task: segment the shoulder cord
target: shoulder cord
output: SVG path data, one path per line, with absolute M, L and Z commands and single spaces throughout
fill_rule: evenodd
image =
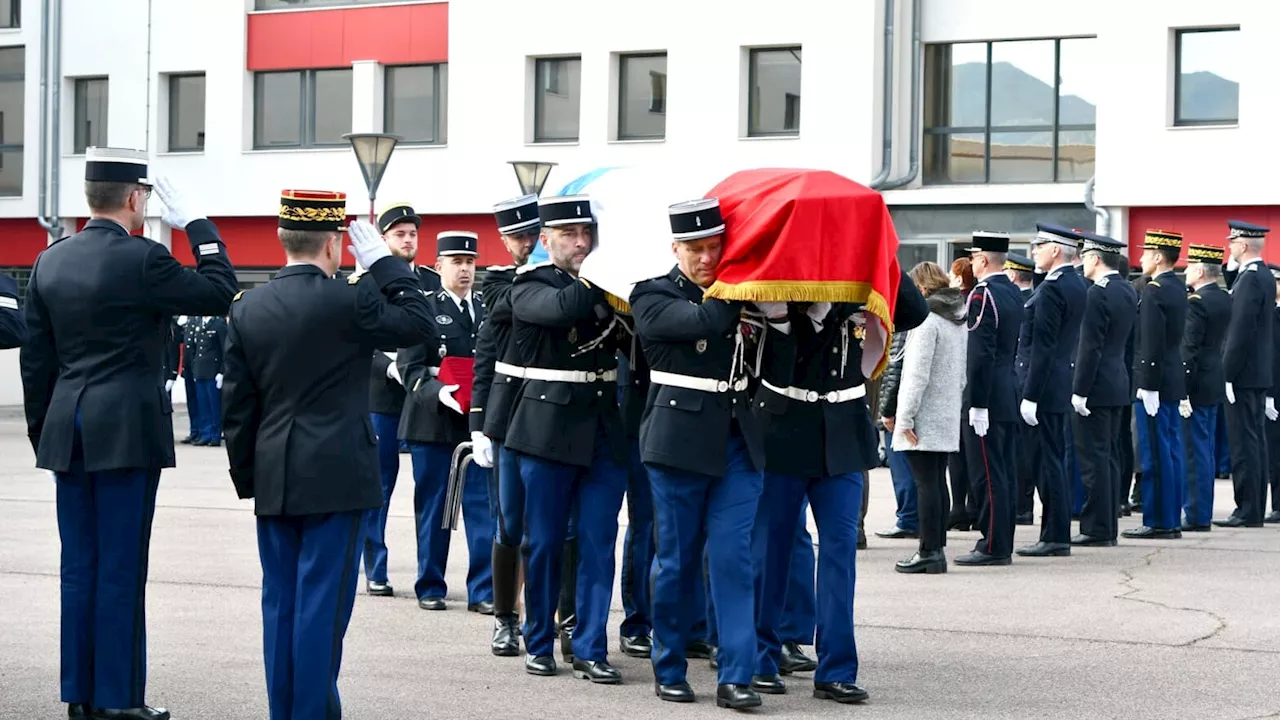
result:
M 998 328 L 999 321 L 998 314 L 998 309 L 994 303 L 988 303 L 989 290 L 983 289 L 982 294 L 982 305 L 980 306 L 979 313 L 972 326 L 966 325 L 966 330 L 971 332 L 980 326 L 985 313 L 985 309 L 990 306 L 992 310 L 996 328 Z M 966 306 L 966 315 L 968 314 L 968 310 L 975 298 L 979 293 L 975 289 L 969 296 Z
M 571 354 L 571 357 L 578 357 L 587 353 L 595 349 L 609 337 L 613 332 L 618 322 L 618 317 L 615 312 L 611 317 L 610 323 L 599 336 L 588 342 L 582 345 L 578 346 L 577 350 Z
M 619 324 L 620 331 L 630 335 L 630 348 L 628 356 L 628 364 L 629 370 L 634 371 L 636 369 L 637 347 L 637 333 L 626 321 Z
M 740 317 L 739 328 L 735 335 L 735 346 L 729 381 L 730 385 L 745 372 L 753 377 L 760 378 L 765 342 L 765 332 L 766 324 L 759 317 L 744 312 Z M 744 326 L 759 330 L 760 338 L 757 344 L 754 368 L 746 367 Z

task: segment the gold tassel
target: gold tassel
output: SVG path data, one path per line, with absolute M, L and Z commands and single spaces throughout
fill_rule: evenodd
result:
M 619 312 L 630 315 L 632 312 L 631 307 L 628 302 L 610 293 L 605 292 L 605 296 L 607 301 L 613 308 Z

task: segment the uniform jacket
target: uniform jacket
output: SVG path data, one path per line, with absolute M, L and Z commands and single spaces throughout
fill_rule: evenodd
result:
M 1029 349 L 1027 372 L 1022 398 L 1038 404 L 1038 411 L 1055 413 L 1068 412 L 1070 407 L 1071 382 L 1086 294 L 1086 283 L 1072 265 L 1050 271 L 1025 305 L 1026 322 L 1019 342 L 1027 345 Z
M 1274 314 L 1273 331 L 1273 339 L 1272 370 L 1273 385 L 1267 396 L 1276 399 L 1280 399 L 1280 306 L 1277 306 Z
M 464 318 L 460 307 L 445 290 L 441 289 L 428 297 L 435 333 L 423 343 L 401 349 L 397 354 L 396 362 L 406 389 L 406 396 L 399 424 L 399 439 L 417 443 L 438 443 L 453 446 L 468 439 L 468 418 L 439 402 L 439 391 L 447 384 L 436 377 L 444 357 L 465 358 L 474 361 L 477 331 L 485 316 L 482 293 L 473 291 L 469 303 L 473 317 L 470 321 Z
M 966 378 L 964 407 L 986 408 L 991 422 L 1017 422 L 1019 415 L 1017 388 L 1008 380 L 1013 377 L 1023 316 L 1024 302 L 1021 292 L 1003 273 L 996 273 L 978 282 L 969 296 L 967 303 L 966 324 L 969 334 L 967 345 Z
M 220 316 L 203 317 L 199 323 L 188 322 L 188 329 L 184 337 L 188 339 L 189 353 L 185 361 L 191 366 L 192 378 L 198 381 L 215 379 L 217 375 L 222 373 L 223 365 L 223 353 L 227 329 L 226 320 Z
M 1195 291 L 1188 296 L 1188 311 L 1181 353 L 1186 369 L 1186 396 L 1194 407 L 1205 407 L 1220 404 L 1226 400 L 1222 358 L 1222 348 L 1230 320 L 1231 308 L 1231 298 L 1218 284 L 1212 283 Z
M 1072 393 L 1087 398 L 1089 407 L 1125 407 L 1133 401 L 1126 358 L 1133 326 L 1137 318 L 1138 299 L 1136 291 L 1118 274 L 1111 274 L 1090 285 L 1086 297 L 1084 316 L 1081 324 L 1079 346 L 1075 365 Z
M 1159 393 L 1161 401 L 1176 403 L 1186 396 L 1186 370 L 1182 362 L 1181 347 L 1186 322 L 1188 302 L 1184 284 L 1173 271 L 1168 271 L 1151 279 L 1143 288 L 1139 308 L 1138 345 L 1135 374 L 1135 390 L 1153 390 Z
M 432 332 L 430 309 L 406 263 L 391 256 L 376 262 L 367 274 L 374 280 L 355 284 L 326 276 L 320 268 L 307 264 L 285 266 L 267 285 L 242 294 L 232 306 L 222 393 L 224 426 L 231 476 L 240 498 L 254 498 L 258 516 L 306 515 L 380 508 L 382 497 L 373 430 L 368 411 L 368 377 L 375 347 L 409 345 L 427 338 Z
M 7 274 L 0 273 L 0 349 L 11 349 L 19 347 L 25 343 L 27 335 L 25 322 L 18 299 L 18 287 L 14 278 Z
M 743 309 L 740 303 L 703 298 L 703 291 L 676 267 L 665 276 L 636 284 L 630 299 L 639 338 L 652 372 L 659 371 L 725 382 L 725 392 L 710 392 L 651 383 L 640 431 L 640 451 L 642 461 L 702 475 L 722 477 L 727 467 L 727 443 L 736 422 L 756 469 L 763 469 L 766 457 L 760 425 L 752 410 L 745 364 L 734 359 L 754 354 L 745 352 L 745 339 L 739 327 Z M 789 387 L 795 358 L 795 339 L 766 323 L 761 370 L 761 378 L 780 387 Z M 785 412 L 785 398 L 761 387 L 756 402 L 774 413 Z
M 175 466 L 170 400 L 164 389 L 164 347 L 170 315 L 224 315 L 238 284 L 214 223 L 201 219 L 188 224 L 187 232 L 197 264 L 195 270 L 183 268 L 162 244 L 131 235 L 115 221 L 92 218 L 81 232 L 54 243 L 38 256 L 26 291 L 27 344 L 22 348 L 21 363 L 28 431 L 40 469 L 69 472 L 77 413 L 82 427 L 84 469 L 89 472 L 117 469 L 157 469 Z
M 632 316 L 619 314 L 618 360 L 619 364 L 619 404 L 627 439 L 632 442 L 639 442 L 640 430 L 650 388 L 650 370 L 641 343 L 635 330 L 635 320 Z
M 495 442 L 501 442 L 505 437 L 507 425 L 520 383 L 518 378 L 496 373 L 495 365 L 500 360 L 505 362 L 511 341 L 513 319 L 510 298 L 511 288 L 516 272 L 516 266 L 488 267 L 482 289 L 485 300 L 485 321 L 480 327 L 477 339 L 475 373 L 469 420 L 469 431 L 481 432 Z
M 1030 337 L 1028 326 L 1030 314 L 1027 310 L 1027 304 L 1030 300 L 1034 291 L 1033 287 L 1019 290 L 1020 298 L 1023 304 L 1023 312 L 1019 330 L 1019 337 L 1015 359 L 1014 375 L 1016 382 L 1015 389 L 1019 402 L 1023 399 L 1023 394 L 1030 361 L 1031 350 L 1029 342 L 1024 343 L 1022 339 Z
M 548 263 L 522 266 L 514 279 L 511 294 L 513 317 L 512 342 L 521 367 L 601 373 L 616 370 L 615 314 L 605 299 L 602 290 Z M 614 462 L 621 464 L 626 461 L 625 435 L 617 402 L 617 382 L 574 383 L 531 379 L 523 382 L 507 428 L 505 445 L 513 450 L 550 461 L 589 468 L 594 458 L 598 426 L 603 426 Z
M 1231 288 L 1231 316 L 1223 351 L 1224 380 L 1236 388 L 1257 389 L 1270 389 L 1272 382 L 1273 328 L 1272 317 L 1276 294 L 1275 281 L 1261 259 L 1244 264 Z
M 925 321 L 909 334 L 906 344 L 892 447 L 898 451 L 956 452 L 959 448 L 963 394 L 966 380 L 965 362 L 968 336 L 965 326 L 964 298 L 957 288 L 943 288 L 928 296 L 931 312 Z M 906 429 L 914 429 L 919 443 L 909 446 L 904 435 Z

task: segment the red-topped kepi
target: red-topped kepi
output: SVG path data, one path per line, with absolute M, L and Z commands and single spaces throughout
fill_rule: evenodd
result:
M 290 230 L 341 231 L 346 229 L 346 193 L 336 191 L 295 190 L 283 190 L 281 194 L 280 207 L 278 215 L 278 228 Z

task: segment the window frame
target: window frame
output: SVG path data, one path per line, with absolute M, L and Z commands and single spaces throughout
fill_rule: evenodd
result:
M 400 145 L 429 146 L 447 146 L 448 81 L 447 83 L 448 62 L 438 63 L 418 63 L 391 65 L 386 66 L 384 70 L 383 97 L 384 132 L 400 134 L 388 124 L 392 114 L 392 94 L 389 90 L 391 85 L 390 77 L 396 69 L 429 67 L 433 69 L 433 97 L 435 101 L 434 114 L 435 114 L 434 133 L 432 140 L 402 140 Z
M 347 141 L 319 142 L 315 141 L 316 121 L 316 78 L 318 73 L 335 71 L 352 73 L 352 80 L 355 81 L 352 67 L 334 67 L 285 70 L 255 71 L 253 81 L 253 150 L 301 150 L 335 148 L 345 146 Z M 266 75 L 297 74 L 301 85 L 298 111 L 299 125 L 299 142 L 295 144 L 284 144 L 264 145 L 259 133 L 260 85 Z M 349 102 L 354 104 L 354 97 L 349 97 Z
M 178 80 L 194 78 L 202 78 L 206 81 L 204 86 L 205 96 L 205 115 L 201 119 L 201 128 L 197 135 L 205 137 L 207 128 L 207 74 L 203 72 L 190 72 L 186 73 L 172 73 L 168 75 L 168 99 L 169 107 L 168 122 L 167 153 L 204 153 L 204 147 L 199 145 L 191 147 L 175 145 L 175 128 L 178 124 L 178 114 L 179 106 L 174 101 L 174 86 Z
M 650 99 L 647 112 L 663 116 L 663 129 L 661 134 L 629 133 L 624 131 L 625 125 L 626 106 L 625 99 L 629 88 L 626 80 L 628 60 L 636 59 L 668 58 L 669 52 L 654 52 L 626 53 L 618 55 L 617 126 L 616 140 L 621 141 L 654 141 L 666 139 L 667 73 L 649 70 L 647 83 L 649 87 Z M 653 85 L 659 75 L 662 79 L 661 82 L 663 91 L 661 109 L 653 110 Z
M 1182 70 L 1182 38 L 1188 34 L 1199 34 L 1217 32 L 1240 32 L 1240 26 L 1225 26 L 1221 27 L 1209 27 L 1179 28 L 1174 30 L 1173 104 L 1172 123 L 1173 127 L 1230 127 L 1239 125 L 1239 96 L 1237 95 L 1236 117 L 1229 119 L 1210 119 L 1206 120 L 1184 119 L 1181 116 Z
M 8 46 L 0 48 L 0 52 L 7 51 L 13 51 L 21 55 L 23 59 L 23 73 L 0 73 L 0 81 L 11 82 L 16 80 L 19 84 L 19 90 L 22 95 L 22 113 L 26 113 L 25 94 L 26 67 L 25 60 L 26 46 Z M 22 155 L 25 163 L 25 142 L 20 138 L 18 143 L 3 143 L 3 113 L 0 113 L 0 168 L 3 168 L 4 152 L 16 152 Z M 0 197 L 19 197 L 23 196 L 25 188 L 24 178 L 20 177 L 16 193 L 8 193 L 0 188 Z
M 81 116 L 82 105 L 80 101 L 80 88 L 92 82 L 102 82 L 106 89 L 106 109 L 109 129 L 110 88 L 108 76 L 73 77 L 72 95 L 73 99 L 72 118 L 72 145 L 73 155 L 84 155 L 89 147 L 99 146 L 90 143 L 88 137 L 84 138 L 85 142 L 82 148 L 79 142 L 80 138 Z M 106 146 L 108 141 L 104 141 L 101 146 Z M 87 116 L 87 108 L 83 108 L 86 116 Z
M 534 108 L 532 144 L 566 144 L 579 143 L 581 139 L 581 79 L 582 55 L 564 55 L 558 56 L 534 57 Z M 578 61 L 579 73 L 579 103 L 576 132 L 573 138 L 558 138 L 545 136 L 541 125 L 542 109 L 544 104 L 543 93 L 549 93 L 567 98 L 567 94 L 544 86 L 551 83 L 544 83 L 543 69 L 546 63 L 570 61 Z
M 758 129 L 756 115 L 759 99 L 756 92 L 757 64 L 756 60 L 760 53 L 787 52 L 794 54 L 803 52 L 803 44 L 798 44 L 791 46 L 769 47 L 758 47 L 748 48 L 747 67 L 748 72 L 746 137 L 750 138 L 773 137 L 798 137 L 800 133 L 800 125 L 798 121 L 795 130 L 771 131 L 762 131 Z M 800 115 L 801 95 L 795 94 L 800 99 L 797 105 L 797 115 Z M 784 98 L 784 125 L 786 111 Z M 803 83 L 803 69 L 800 76 Z M 802 59 L 797 58 L 800 63 L 802 68 Z
M 4 18 L 0 15 L 0 29 L 22 29 L 21 18 L 21 12 L 22 0 L 10 0 L 10 9 L 8 18 Z

